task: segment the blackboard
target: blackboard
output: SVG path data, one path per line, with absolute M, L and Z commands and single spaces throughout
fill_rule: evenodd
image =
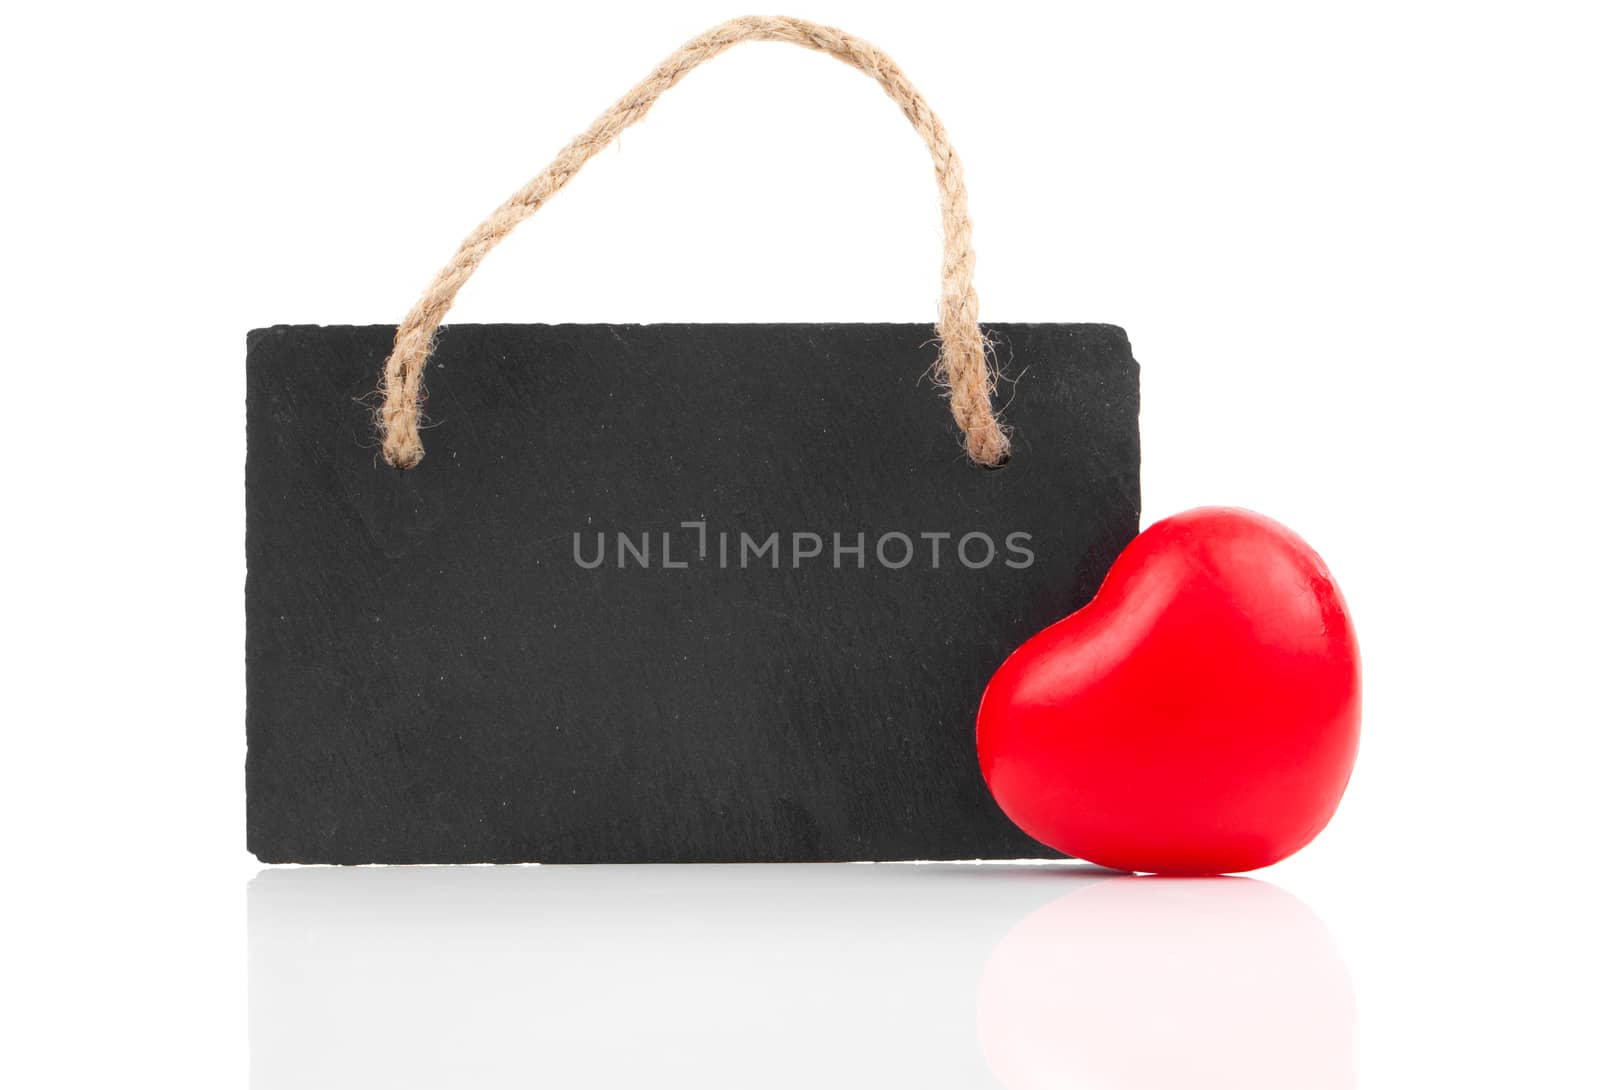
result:
M 395 328 L 278 326 L 248 335 L 247 586 L 248 847 L 264 862 L 361 863 L 818 861 L 1045 857 L 1054 854 L 1014 828 L 989 798 L 975 762 L 973 722 L 986 679 L 1012 649 L 1087 600 L 1139 522 L 1138 372 L 1124 332 L 1108 325 L 989 324 L 1003 380 L 996 399 L 1014 432 L 1013 458 L 1000 470 L 972 466 L 929 374 L 931 329 L 923 324 L 450 326 L 439 341 L 428 374 L 427 458 L 411 471 L 384 466 L 372 435 L 373 390 Z

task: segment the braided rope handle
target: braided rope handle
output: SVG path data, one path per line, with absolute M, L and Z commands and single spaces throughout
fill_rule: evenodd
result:
M 696 67 L 744 40 L 786 42 L 828 54 L 872 77 L 899 106 L 926 143 L 934 162 L 943 218 L 944 252 L 938 322 L 940 353 L 934 374 L 948 393 L 952 414 L 964 435 L 966 452 L 974 462 L 991 467 L 1005 462 L 1010 442 L 991 405 L 995 384 L 978 318 L 978 300 L 972 284 L 974 263 L 962 167 L 937 116 L 892 60 L 875 46 L 836 29 L 786 17 L 742 17 L 725 22 L 685 44 L 564 148 L 554 161 L 491 214 L 461 245 L 450 262 L 439 272 L 400 325 L 380 383 L 383 401 L 379 416 L 383 455 L 388 464 L 407 470 L 420 462 L 425 452 L 419 433 L 424 371 L 437 332 L 460 289 L 495 245 L 553 196 L 590 159 L 627 128 L 642 119 L 660 96 Z

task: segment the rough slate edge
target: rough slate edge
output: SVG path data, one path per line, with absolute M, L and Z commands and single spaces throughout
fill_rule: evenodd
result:
M 1120 342 L 1131 384 L 1127 400 L 1118 412 L 1131 413 L 1132 423 L 1130 431 L 1133 453 L 1132 476 L 1128 483 L 1126 499 L 1132 504 L 1131 532 L 1137 532 L 1138 488 L 1137 468 L 1138 464 L 1137 406 L 1138 400 L 1137 365 L 1127 348 L 1126 336 L 1119 328 L 1106 326 L 1076 325 L 1070 327 L 1056 326 L 1035 327 L 1027 326 L 992 327 L 1000 334 L 1001 347 L 1000 356 L 1003 367 L 1006 361 L 1005 341 L 1009 332 L 1020 335 L 1023 340 L 1029 339 L 1029 330 L 1050 330 L 1052 336 L 1060 336 L 1062 330 L 1072 330 L 1075 336 L 1102 343 Z M 398 489 L 385 487 L 376 490 L 398 501 L 400 508 L 392 512 L 394 521 L 392 526 L 384 527 L 370 522 L 374 516 L 381 521 L 387 517 L 381 509 L 374 514 L 362 503 L 362 520 L 368 522 L 368 528 L 379 542 L 388 538 L 400 552 L 390 555 L 403 555 L 409 548 L 408 539 L 415 533 L 428 534 L 427 517 L 418 518 L 429 506 L 426 495 L 428 489 L 420 484 L 422 476 L 409 474 L 404 476 L 406 487 Z M 393 327 L 352 327 L 344 326 L 317 330 L 313 327 L 278 327 L 270 331 L 256 331 L 251 337 L 272 333 L 296 331 L 326 333 L 330 338 L 355 337 L 363 342 L 374 339 L 387 342 L 392 336 Z M 668 325 L 662 326 L 608 326 L 553 326 L 537 327 L 548 331 L 605 329 L 614 331 L 663 330 L 698 330 L 770 328 L 783 328 L 770 326 L 721 327 Z M 1027 840 L 1033 851 L 1027 855 L 1012 851 L 991 858 L 1043 858 L 1054 854 Z M 852 326 L 837 324 L 810 324 L 799 328 L 813 330 L 825 335 L 836 335 L 840 330 L 848 331 Z M 486 331 L 526 329 L 530 327 L 459 327 L 455 329 L 460 332 L 470 330 Z M 520 856 L 486 859 L 474 858 L 470 861 L 525 861 L 528 857 Z M 430 445 L 432 451 L 439 452 L 449 448 L 435 435 Z M 874 324 L 863 323 L 860 327 L 867 331 L 897 328 Z M 1025 456 L 1028 436 L 1024 435 L 1018 446 L 1019 455 Z M 918 392 L 931 393 L 925 381 L 917 383 Z M 953 856 L 946 854 L 932 857 L 941 859 L 968 858 L 962 855 Z M 874 857 L 886 859 L 919 857 L 890 855 Z M 924 329 L 918 326 L 899 326 L 900 331 Z M 371 861 L 366 859 L 329 859 L 342 862 Z M 361 453 L 361 457 L 371 462 L 371 451 Z M 857 856 L 830 856 L 824 858 L 866 858 Z M 374 346 L 368 345 L 361 351 L 370 354 Z M 954 427 L 949 424 L 950 438 L 954 442 Z M 596 858 L 595 862 L 615 861 L 607 858 Z M 262 854 L 263 861 L 272 861 L 267 854 Z M 330 390 L 330 394 L 338 396 L 342 391 Z M 281 861 L 313 861 L 287 858 Z M 928 338 L 925 334 L 920 339 L 925 345 Z M 948 422 L 948 416 L 941 415 L 939 419 Z M 415 862 L 428 861 L 420 859 L 406 859 Z M 800 856 L 795 859 L 810 859 L 810 856 Z M 342 401 L 348 402 L 348 397 L 337 397 Z M 437 861 L 469 861 L 462 859 Z M 262 421 L 256 420 L 257 426 L 262 426 Z M 1001 401 L 1006 400 L 1002 392 Z

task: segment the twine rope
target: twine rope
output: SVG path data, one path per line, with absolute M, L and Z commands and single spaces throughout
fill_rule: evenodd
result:
M 565 147 L 550 165 L 515 193 L 475 229 L 431 283 L 400 325 L 379 386 L 384 399 L 379 414 L 383 456 L 389 464 L 406 470 L 417 465 L 425 454 L 419 431 L 424 396 L 423 375 L 437 332 L 460 289 L 495 245 L 559 191 L 584 164 L 630 126 L 642 119 L 661 95 L 699 65 L 744 41 L 785 42 L 825 53 L 871 76 L 900 108 L 931 151 L 939 190 L 944 234 L 944 252 L 937 326 L 941 351 L 933 372 L 948 395 L 951 412 L 965 438 L 965 449 L 973 462 L 991 467 L 1005 462 L 1010 442 L 991 405 L 996 382 L 978 320 L 978 300 L 973 285 L 974 258 L 962 167 L 940 120 L 894 62 L 873 45 L 836 29 L 788 17 L 741 17 L 727 21 L 686 43 Z

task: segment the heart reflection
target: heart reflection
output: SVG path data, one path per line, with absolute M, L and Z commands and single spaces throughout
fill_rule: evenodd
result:
M 1350 978 L 1327 929 L 1305 905 L 1270 883 L 1243 878 L 1175 879 L 1130 876 L 1112 879 L 1070 893 L 1029 914 L 994 948 L 979 989 L 978 1021 L 981 1046 L 994 1075 L 1009 1090 L 1049 1087 L 1168 1088 L 1344 1088 L 1356 1085 L 1356 1005 Z

